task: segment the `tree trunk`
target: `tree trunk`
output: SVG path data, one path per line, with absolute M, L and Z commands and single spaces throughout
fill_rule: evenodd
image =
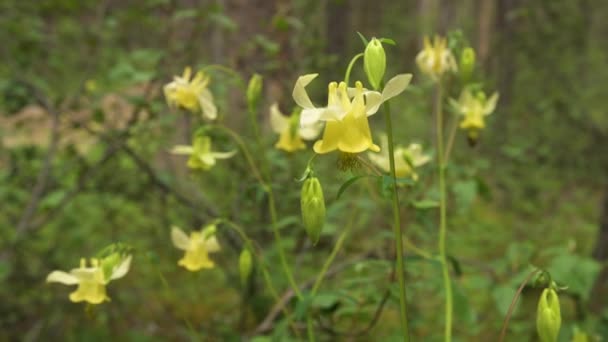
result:
M 601 210 L 599 230 L 596 245 L 592 256 L 601 263 L 605 263 L 608 258 L 608 185 L 606 185 L 604 192 L 604 196 Z M 590 298 L 592 298 L 589 304 L 591 312 L 598 314 L 603 310 L 601 309 L 608 307 L 608 265 L 605 265 L 600 272 L 592 290 Z

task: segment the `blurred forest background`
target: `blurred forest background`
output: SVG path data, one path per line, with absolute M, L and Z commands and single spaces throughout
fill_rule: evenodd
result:
M 274 305 L 258 273 L 244 290 L 239 283 L 237 263 L 240 241 L 226 232 L 219 235 L 224 251 L 214 255 L 218 268 L 192 274 L 176 265 L 181 253 L 168 242 L 172 223 L 189 230 L 219 216 L 229 217 L 246 228 L 272 265 L 278 264 L 266 212 L 266 200 L 242 158 L 233 158 L 204 173 L 189 172 L 183 159 L 167 153 L 174 144 L 189 143 L 194 125 L 191 117 L 170 111 L 160 89 L 186 66 L 221 64 L 235 70 L 247 81 L 254 72 L 264 75 L 264 99 L 258 116 L 268 148 L 256 151 L 269 156 L 279 203 L 281 232 L 299 283 L 306 284 L 318 271 L 346 223 L 354 226 L 314 305 L 320 316 L 317 325 L 322 340 L 389 341 L 399 333 L 397 294 L 391 295 L 377 320 L 373 317 L 387 287 L 386 275 L 391 266 L 390 206 L 377 210 L 372 197 L 333 199 L 344 177 L 335 172 L 332 157 L 324 157 L 322 172 L 328 205 L 328 225 L 317 247 L 309 244 L 299 219 L 299 184 L 293 181 L 303 170 L 310 154 L 290 156 L 270 148 L 277 139 L 268 126 L 268 107 L 276 101 L 286 113 L 295 107 L 290 93 L 298 75 L 319 72 L 324 82 L 341 78 L 350 58 L 364 48 L 356 34 L 393 38 L 398 45 L 387 46 L 389 73 L 413 72 L 413 85 L 396 102 L 396 136 L 404 142 L 414 139 L 433 147 L 430 87 L 413 62 L 425 35 L 440 34 L 463 37 L 473 46 L 488 89 L 500 92 L 500 102 L 476 148 L 469 147 L 464 136 L 458 136 L 449 175 L 450 193 L 449 253 L 455 260 L 455 336 L 457 341 L 495 341 L 509 304 L 530 263 L 550 269 L 555 279 L 570 286 L 562 298 L 562 341 L 569 340 L 574 325 L 596 337 L 608 338 L 608 95 L 608 2 L 587 0 L 377 0 L 373 1 L 235 0 L 200 1 L 182 0 L 119 1 L 115 0 L 1 0 L 0 5 L 0 291 L 0 340 L 156 341 L 188 339 L 191 333 L 184 321 L 191 321 L 202 340 L 230 341 L 255 331 L 286 341 L 287 327 L 279 321 L 260 327 Z M 136 250 L 130 274 L 109 287 L 111 301 L 86 314 L 82 306 L 67 301 L 67 287 L 45 285 L 45 276 L 54 269 L 68 269 L 114 240 L 131 244 Z M 411 257 L 406 260 L 408 291 L 414 340 L 441 341 L 443 296 L 439 266 Z M 229 126 L 247 136 L 254 134 L 247 126 L 243 82 L 221 72 L 212 72 L 212 90 Z M 437 211 L 405 208 L 406 234 L 421 247 L 435 250 Z M 527 290 L 509 328 L 512 341 L 535 341 L 536 290 Z M 279 269 L 271 273 L 281 294 L 289 288 Z M 422 172 L 421 181 L 432 185 L 433 167 Z M 366 193 L 363 185 L 347 191 L 353 195 Z M 355 337 L 348 334 L 370 324 Z M 365 77 L 357 70 L 352 79 Z M 170 289 L 162 287 L 163 275 Z

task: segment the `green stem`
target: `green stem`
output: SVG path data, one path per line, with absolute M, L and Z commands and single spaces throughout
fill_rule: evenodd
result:
M 352 58 L 346 70 L 344 81 L 348 87 L 351 72 L 352 68 L 357 60 L 365 55 L 363 53 L 359 53 Z
M 227 127 L 223 126 L 216 126 L 230 135 L 239 146 L 243 153 L 254 175 L 267 194 L 269 203 L 269 211 L 271 219 L 271 224 L 275 240 L 279 254 L 280 261 L 284 272 L 292 289 L 298 298 L 298 299 L 302 299 L 302 294 L 294 278 L 288 263 L 283 247 L 282 238 L 277 223 L 278 222 L 277 217 L 276 205 L 273 192 L 269 182 L 265 181 L 258 167 L 257 167 L 247 146 L 239 135 Z
M 165 291 L 173 295 L 175 295 L 174 294 L 170 287 L 168 282 L 159 267 L 157 265 L 156 268 L 157 272 L 162 284 Z M 183 319 L 189 331 L 193 338 L 196 336 L 199 337 L 197 332 L 194 328 L 192 324 L 186 316 L 184 316 Z
M 395 167 L 393 134 L 392 129 L 392 122 L 389 103 L 385 101 L 385 113 L 386 127 L 388 138 L 388 149 L 390 168 L 390 173 L 393 180 L 393 189 L 392 204 L 394 223 L 394 232 L 396 248 L 396 253 L 397 273 L 399 285 L 400 311 L 400 319 L 404 342 L 409 342 L 409 332 L 407 314 L 405 279 L 403 253 L 403 239 L 399 206 L 399 202 Z
M 256 250 L 252 240 L 245 233 L 244 229 L 234 222 L 227 219 L 218 219 L 217 222 L 220 223 L 224 223 L 235 231 L 240 237 L 244 242 L 246 246 L 253 254 L 257 261 L 258 266 L 259 264 L 263 275 L 264 280 L 274 300 L 278 302 L 280 299 L 279 295 L 272 282 L 269 271 L 267 265 L 261 255 Z M 293 321 L 292 315 L 288 312 L 286 308 L 282 308 L 283 312 L 294 332 L 298 333 L 297 327 Z
M 442 273 L 445 293 L 446 297 L 445 316 L 445 342 L 451 341 L 452 327 L 453 299 L 451 283 L 447 258 L 446 246 L 447 224 L 447 218 L 446 214 L 447 208 L 446 179 L 446 175 L 447 161 L 444 154 L 443 123 L 443 112 L 442 108 L 443 100 L 443 90 L 440 82 L 437 86 L 436 103 L 436 117 L 437 151 L 439 180 L 440 202 L 440 220 L 439 243 L 439 250 L 442 268 Z
M 333 262 L 338 253 L 341 249 L 344 242 L 352 226 L 352 219 L 349 225 L 342 233 L 339 237 L 330 255 L 324 264 L 316 279 L 311 291 L 311 296 L 314 296 L 317 292 L 329 268 Z
M 325 262 L 314 283 L 310 294 L 313 299 L 319 289 L 326 274 L 334 260 L 337 255 L 341 249 L 343 244 L 353 225 L 354 221 L 354 214 L 349 221 L 348 225 L 344 231 L 340 235 L 333 249 L 328 258 Z M 307 329 L 310 342 L 314 341 L 314 334 L 312 317 L 308 313 L 307 320 Z

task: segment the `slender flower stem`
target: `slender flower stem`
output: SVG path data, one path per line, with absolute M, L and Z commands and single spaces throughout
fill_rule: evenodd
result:
M 247 146 L 239 135 L 227 127 L 223 126 L 216 126 L 230 135 L 239 146 L 252 170 L 253 174 L 264 189 L 268 196 L 270 217 L 271 217 L 271 224 L 275 240 L 279 254 L 280 261 L 284 272 L 292 289 L 298 298 L 302 299 L 302 294 L 294 278 L 288 263 L 283 247 L 281 235 L 277 223 L 277 216 L 276 205 L 271 185 L 265 181 L 258 167 L 257 167 Z
M 345 75 L 345 82 L 348 87 L 351 72 L 352 68 L 357 60 L 360 58 L 361 58 L 365 55 L 363 53 L 359 53 L 352 58 L 346 70 Z
M 246 246 L 253 254 L 256 259 L 258 264 L 262 272 L 264 280 L 274 300 L 278 302 L 280 299 L 279 295 L 272 282 L 268 268 L 263 258 L 257 251 L 254 245 L 252 240 L 247 236 L 243 228 L 234 222 L 227 219 L 218 219 L 217 223 L 224 223 L 235 231 L 238 232 L 237 233 L 244 242 Z M 287 318 L 290 325 L 296 334 L 299 333 L 297 328 L 294 322 L 293 323 L 292 315 L 288 312 L 286 308 L 283 308 L 283 312 Z
M 452 150 L 456 135 L 458 126 L 458 120 L 454 119 L 451 127 L 447 146 L 444 157 L 444 161 L 447 163 L 448 159 L 449 161 L 450 154 Z
M 438 81 L 435 101 L 436 115 L 437 152 L 439 180 L 440 200 L 440 220 L 439 243 L 439 250 L 442 268 L 444 287 L 446 297 L 445 318 L 445 342 L 451 341 L 452 329 L 453 299 L 452 290 L 446 251 L 447 218 L 446 214 L 447 208 L 446 177 L 445 173 L 447 166 L 447 161 L 444 154 L 443 119 L 443 112 L 442 108 L 443 100 L 443 91 L 441 83 Z
M 348 223 L 347 227 L 343 230 L 329 256 L 326 260 L 313 285 L 310 294 L 313 299 L 321 285 L 324 278 L 329 268 L 342 247 L 342 246 L 354 223 L 356 215 L 352 215 Z M 314 334 L 312 318 L 310 314 L 307 317 L 307 327 L 309 339 L 311 342 L 314 341 Z
M 403 239 L 399 206 L 399 202 L 395 168 L 394 149 L 392 122 L 389 103 L 385 101 L 385 113 L 386 127 L 388 138 L 388 149 L 390 168 L 390 173 L 393 180 L 393 189 L 392 204 L 394 219 L 394 230 L 396 249 L 397 276 L 398 276 L 400 300 L 400 319 L 404 342 L 409 342 L 409 332 L 407 314 L 405 279 L 403 253 Z
M 528 274 L 528 275 L 525 279 L 520 285 L 514 296 L 510 305 L 502 327 L 501 332 L 499 339 L 499 342 L 503 342 L 506 336 L 506 332 L 509 324 L 510 319 L 516 304 L 525 286 L 535 274 L 541 271 L 537 269 Z
M 164 290 L 172 295 L 174 295 L 174 293 L 169 285 L 169 284 L 166 278 L 158 266 L 156 266 L 156 270 L 160 280 L 163 286 Z M 192 337 L 200 337 L 197 332 L 188 318 L 184 315 L 183 320 L 187 327 Z

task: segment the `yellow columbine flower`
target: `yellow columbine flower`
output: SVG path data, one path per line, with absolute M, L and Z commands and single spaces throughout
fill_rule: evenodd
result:
M 407 74 L 398 75 L 388 81 L 382 93 L 364 89 L 361 82 L 356 82 L 356 89 L 348 88 L 344 82 L 339 83 L 331 82 L 328 87 L 328 107 L 315 108 L 304 88 L 319 74 L 310 74 L 298 77 L 293 92 L 293 97 L 296 103 L 303 108 L 300 117 L 301 127 L 322 121 L 326 123 L 323 138 L 315 143 L 313 148 L 316 153 L 322 154 L 337 150 L 347 153 L 359 153 L 367 150 L 380 151 L 380 147 L 373 143 L 367 117 L 376 113 L 383 102 L 401 93 L 407 86 L 411 79 L 411 75 Z
M 287 117 L 281 113 L 278 107 L 278 104 L 274 103 L 270 109 L 270 120 L 271 126 L 274 132 L 280 134 L 279 140 L 275 145 L 276 148 L 291 152 L 307 148 L 302 139 L 313 140 L 318 136 L 322 127 L 322 123 L 316 123 L 300 126 L 299 123 L 299 114 L 293 114 L 289 117 Z
M 410 177 L 414 181 L 418 180 L 418 175 L 415 171 L 415 169 L 427 163 L 431 160 L 430 156 L 422 153 L 422 148 L 420 144 L 412 143 L 406 148 L 397 145 L 394 149 L 395 171 L 397 177 L 402 178 Z M 390 172 L 390 163 L 388 149 L 388 140 L 385 134 L 381 137 L 382 153 L 367 153 L 370 160 L 384 171 L 386 172 Z
M 457 71 L 457 66 L 456 61 L 451 51 L 447 46 L 447 39 L 436 35 L 432 44 L 429 37 L 425 37 L 423 50 L 419 52 L 416 58 L 416 62 L 423 73 L 429 75 L 432 79 L 437 80 L 446 72 L 450 71 L 454 72 Z
M 236 150 L 225 152 L 216 152 L 211 150 L 211 140 L 208 136 L 200 135 L 196 135 L 192 146 L 188 145 L 177 145 L 172 148 L 171 153 L 175 154 L 188 155 L 190 156 L 187 163 L 188 167 L 195 169 L 209 170 L 211 168 L 215 165 L 217 159 L 226 159 L 232 157 L 236 152 Z
M 123 277 L 129 270 L 132 257 L 130 255 L 120 259 L 120 262 L 110 268 L 109 274 L 105 274 L 103 265 L 104 261 L 94 258 L 90 259 L 91 266 L 87 267 L 85 258 L 81 259 L 79 268 L 72 269 L 69 273 L 57 270 L 50 273 L 47 277 L 46 282 L 56 282 L 68 285 L 78 285 L 77 289 L 68 296 L 72 302 L 78 302 L 85 301 L 91 304 L 99 304 L 109 299 L 106 293 L 106 285 L 111 281 Z
M 450 102 L 463 118 L 459 126 L 460 128 L 468 131 L 469 138 L 476 139 L 479 131 L 485 127 L 485 117 L 491 114 L 495 109 L 498 99 L 498 93 L 495 92 L 490 98 L 486 98 L 485 93 L 481 91 L 474 95 L 469 88 L 465 88 L 462 92 L 458 101 L 450 100 Z
M 197 72 L 193 79 L 190 79 L 192 72 L 190 67 L 186 67 L 182 76 L 174 76 L 174 81 L 164 86 L 164 93 L 169 106 L 183 108 L 193 113 L 197 113 L 202 112 L 203 116 L 211 121 L 217 118 L 217 109 L 214 103 L 212 94 L 207 87 L 210 79 L 201 71 Z
M 210 225 L 200 231 L 191 232 L 189 237 L 179 228 L 175 226 L 172 227 L 171 236 L 173 243 L 179 249 L 185 250 L 185 254 L 183 258 L 179 260 L 178 264 L 184 267 L 190 271 L 197 271 L 204 268 L 213 268 L 215 264 L 209 257 L 209 253 L 220 251 L 220 246 L 215 236 L 216 230 L 215 225 Z

